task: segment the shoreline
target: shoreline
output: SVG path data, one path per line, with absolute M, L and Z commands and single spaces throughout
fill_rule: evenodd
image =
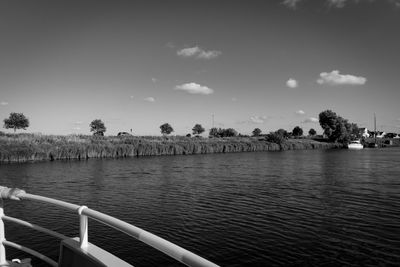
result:
M 218 138 L 186 137 L 182 136 L 160 137 L 144 137 L 128 136 L 124 137 L 108 136 L 104 137 L 84 136 L 54 136 L 23 134 L 7 136 L 0 136 L 0 164 L 44 161 L 65 160 L 87 160 L 91 158 L 117 158 L 151 156 L 176 155 L 187 155 L 221 153 L 254 152 L 292 150 L 323 149 L 330 149 L 343 148 L 343 145 L 339 143 L 320 142 L 312 139 L 289 139 L 281 144 L 278 144 L 265 141 L 263 137 L 240 137 Z
M 345 148 L 345 145 L 338 143 L 330 143 L 323 139 L 312 139 L 308 138 L 288 139 L 284 140 L 281 144 L 265 141 L 265 137 L 235 137 L 213 138 L 175 136 L 164 137 L 158 136 L 104 136 L 73 135 L 65 136 L 24 134 L 0 136 L 0 164 L 47 161 L 64 160 L 87 160 L 91 158 L 120 158 L 150 156 L 183 155 L 209 154 L 216 153 L 260 152 L 273 151 L 298 150 L 329 149 L 336 149 Z M 387 140 L 379 140 L 378 147 L 396 147 L 400 146 L 400 139 L 392 139 L 391 144 L 387 144 Z M 373 139 L 366 139 L 366 145 Z

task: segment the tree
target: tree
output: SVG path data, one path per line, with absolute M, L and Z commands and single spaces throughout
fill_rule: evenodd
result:
M 326 110 L 319 114 L 319 122 L 321 126 L 324 131 L 324 134 L 328 137 L 330 141 L 339 142 L 343 143 L 348 142 L 351 138 L 353 131 L 358 131 L 357 124 L 349 123 L 347 119 L 345 119 L 338 115 L 334 112 L 330 110 Z
M 282 129 L 277 129 L 279 130 L 275 131 L 276 134 L 281 136 L 281 137 L 286 139 L 289 138 L 289 133 L 285 130 L 281 128 Z
M 284 136 L 285 132 L 288 133 L 285 130 L 281 129 L 278 130 L 274 132 L 270 132 L 270 133 L 266 135 L 266 141 L 273 143 L 280 144 L 282 144 L 286 142 L 287 137 Z M 284 131 L 279 131 L 282 130 Z
M 336 113 L 330 110 L 325 110 L 319 114 L 319 121 L 320 125 L 324 131 L 324 134 L 330 139 L 331 139 L 332 133 L 336 130 L 337 122 L 338 117 Z
M 221 128 L 211 128 L 209 134 L 210 137 L 233 137 L 238 135 L 237 131 L 232 128 L 223 129 Z
M 192 130 L 194 135 L 199 135 L 205 131 L 205 130 L 202 126 L 201 124 L 196 124 L 193 128 Z
M 360 130 L 357 124 L 353 123 L 351 123 L 351 136 L 355 138 L 360 138 L 362 134 L 360 131 Z
M 303 129 L 298 126 L 296 126 L 292 131 L 293 136 L 298 137 L 303 135 Z
M 168 123 L 164 123 L 164 124 L 160 126 L 161 132 L 164 135 L 168 135 L 172 132 L 174 131 L 170 124 Z
M 349 142 L 351 139 L 353 128 L 358 128 L 356 124 L 349 123 L 348 120 L 338 116 L 336 122 L 335 129 L 331 132 L 331 136 L 328 136 L 329 139 L 333 141 L 342 142 L 342 143 Z
M 308 133 L 309 133 L 310 136 L 312 136 L 316 135 L 316 133 L 315 129 L 311 128 Z
M 218 137 L 218 132 L 219 132 L 217 128 L 213 127 L 215 128 L 211 128 L 209 132 L 209 136 L 212 137 Z
M 260 135 L 262 131 L 258 128 L 255 128 L 252 133 L 254 137 L 255 136 L 256 137 Z
M 27 127 L 29 127 L 29 121 L 25 116 L 23 113 L 16 113 L 12 112 L 14 113 L 10 113 L 9 118 L 4 119 L 4 128 L 8 129 L 10 128 L 14 129 L 14 131 L 15 133 L 17 129 L 22 129 L 26 130 Z
M 95 133 L 92 134 L 97 135 L 104 136 L 104 132 L 106 132 L 106 128 L 103 122 L 99 119 L 96 119 L 92 121 L 89 126 L 90 126 L 90 131 Z
M 237 131 L 232 128 L 227 128 L 229 129 L 223 129 L 222 134 L 223 137 L 233 137 L 238 135 Z

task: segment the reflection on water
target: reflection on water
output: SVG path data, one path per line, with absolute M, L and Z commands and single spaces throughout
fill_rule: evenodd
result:
M 46 162 L 30 164 L 0 165 L 1 185 L 23 188 L 29 192 L 88 206 L 122 219 L 178 244 L 223 266 L 380 266 L 400 265 L 400 166 L 399 161 L 400 149 L 365 149 L 360 151 L 336 150 L 271 152 L 140 158 L 75 161 Z M 137 241 L 90 220 L 89 230 L 90 241 L 102 246 L 136 266 L 180 266 L 171 259 Z M 78 216 L 40 204 L 23 201 L 18 203 L 6 203 L 5 214 L 28 220 L 72 236 L 78 236 Z M 7 238 L 38 250 L 53 257 L 57 258 L 57 241 L 31 231 L 18 231 L 19 227 L 7 224 Z M 8 249 L 9 255 L 18 255 L 16 251 Z

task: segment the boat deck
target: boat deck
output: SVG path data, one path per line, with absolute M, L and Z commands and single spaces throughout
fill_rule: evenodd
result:
M 120 231 L 158 250 L 180 262 L 188 266 L 205 267 L 216 267 L 219 266 L 185 249 L 162 238 L 128 223 L 85 206 L 81 206 L 51 198 L 30 194 L 20 189 L 0 186 L 0 266 L 32 267 L 30 259 L 7 261 L 5 246 L 9 246 L 21 250 L 38 258 L 44 261 L 51 266 L 56 267 L 103 267 L 107 266 L 114 267 L 134 267 L 121 259 L 93 244 L 88 241 L 89 237 L 88 232 L 88 222 L 89 218 Z M 48 204 L 71 211 L 79 216 L 79 237 L 72 238 L 46 228 L 15 218 L 5 215 L 3 208 L 3 200 L 23 200 L 36 201 Z M 20 245 L 6 239 L 4 227 L 4 221 L 18 224 L 52 236 L 61 240 L 61 245 L 59 257 L 56 261 L 32 249 Z

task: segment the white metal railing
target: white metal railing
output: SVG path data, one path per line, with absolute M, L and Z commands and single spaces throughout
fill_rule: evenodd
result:
M 2 199 L 21 200 L 29 200 L 42 202 L 66 209 L 78 213 L 80 220 L 80 247 L 85 248 L 88 244 L 88 217 L 116 229 L 143 242 L 156 249 L 168 255 L 178 261 L 188 266 L 205 267 L 216 267 L 217 265 L 197 255 L 166 240 L 142 229 L 113 217 L 89 208 L 50 198 L 27 193 L 23 190 L 0 186 L 0 266 L 7 263 L 4 245 L 12 246 L 40 258 L 53 266 L 58 266 L 56 262 L 43 255 L 38 252 L 6 240 L 4 232 L 4 225 L 3 220 L 13 222 L 53 236 L 62 239 L 68 238 L 66 236 L 48 229 L 14 218 L 4 215 Z
M 20 245 L 16 243 L 5 240 L 4 239 L 3 244 L 17 249 L 18 249 L 34 256 L 44 261 L 50 265 L 56 267 L 58 266 L 57 262 L 56 262 L 48 257 L 36 251 L 26 247 Z M 6 266 L 8 266 L 7 264 Z

